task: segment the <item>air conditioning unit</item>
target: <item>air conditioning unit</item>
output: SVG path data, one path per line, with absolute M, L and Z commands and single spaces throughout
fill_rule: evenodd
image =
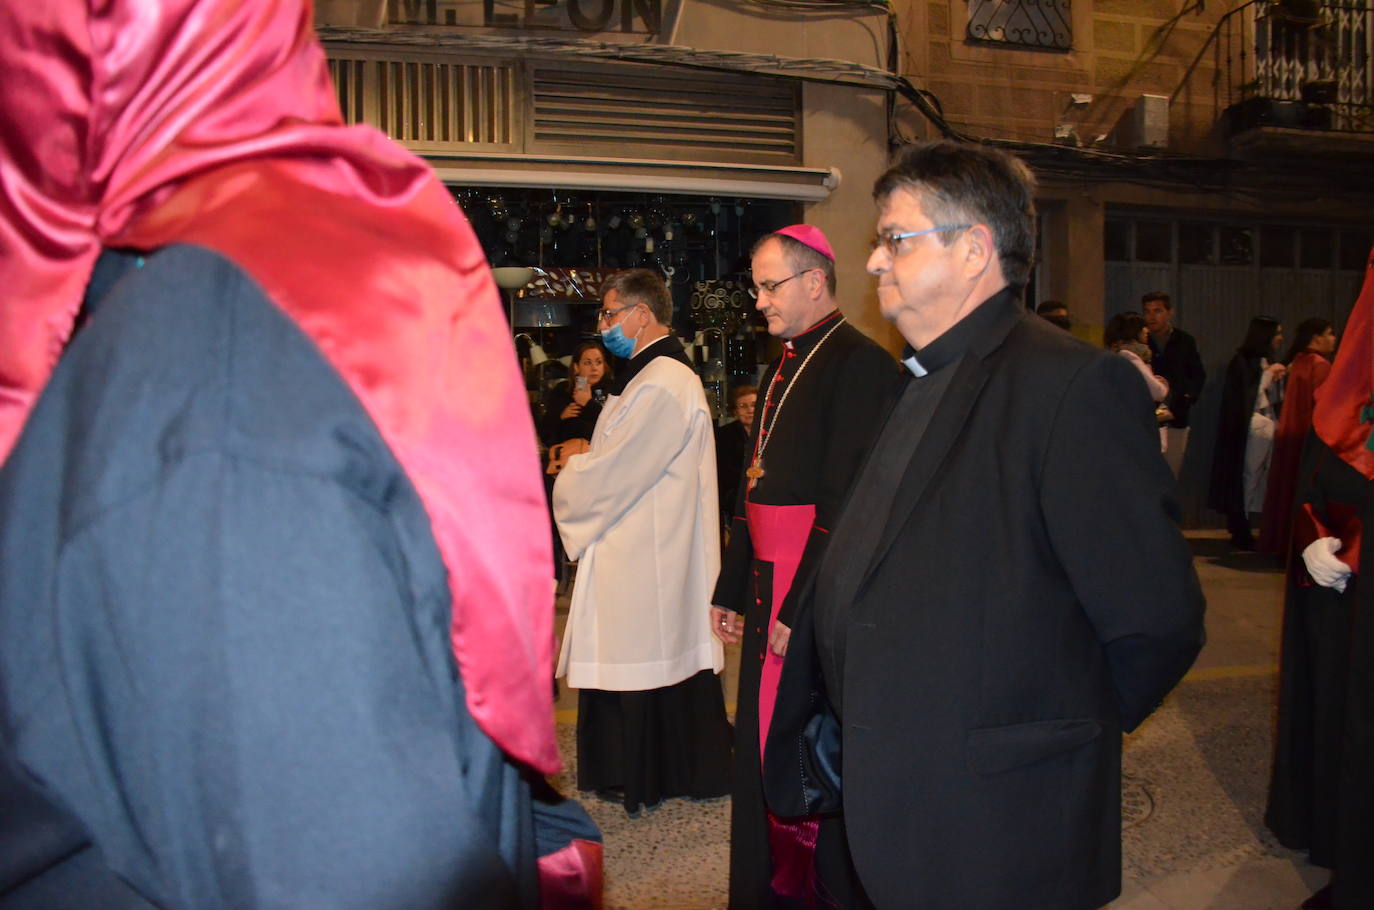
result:
M 1151 94 L 1140 94 L 1131 112 L 1131 145 L 1140 148 L 1161 149 L 1167 147 L 1169 134 L 1169 100 L 1167 96 Z

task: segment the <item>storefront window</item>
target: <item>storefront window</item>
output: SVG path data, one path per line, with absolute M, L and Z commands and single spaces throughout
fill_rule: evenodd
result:
M 1136 225 L 1135 260 L 1146 262 L 1172 262 L 1172 222 L 1137 221 Z
M 1367 232 L 1346 230 L 1340 233 L 1340 248 L 1339 269 L 1355 271 L 1365 271 L 1368 260 L 1371 246 L 1370 237 Z
M 1109 218 L 1104 223 L 1104 242 L 1105 260 L 1110 261 L 1130 261 L 1130 222 L 1123 220 Z
M 1179 224 L 1179 263 L 1184 264 L 1213 264 L 1217 263 L 1214 225 L 1209 224 L 1189 223 Z
M 1254 261 L 1254 229 L 1227 226 L 1221 228 L 1219 234 L 1220 260 L 1223 265 L 1251 265 Z
M 1334 248 L 1332 233 L 1328 230 L 1304 229 L 1299 234 L 1300 248 L 1300 266 L 1305 269 L 1328 269 L 1332 267 Z
M 1292 268 L 1295 264 L 1295 231 L 1291 228 L 1266 226 L 1261 228 L 1260 265 L 1267 268 Z

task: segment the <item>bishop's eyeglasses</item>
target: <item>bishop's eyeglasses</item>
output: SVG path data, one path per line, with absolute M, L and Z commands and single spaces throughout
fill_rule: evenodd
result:
M 777 289 L 787 282 L 808 272 L 817 269 L 814 268 L 810 269 L 804 269 L 785 278 L 775 281 L 761 281 L 753 283 L 748 290 L 749 295 L 756 300 L 762 293 L 766 293 L 770 295 L 776 293 Z

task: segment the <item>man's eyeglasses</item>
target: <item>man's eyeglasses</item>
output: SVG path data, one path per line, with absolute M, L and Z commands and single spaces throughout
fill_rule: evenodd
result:
M 891 257 L 897 257 L 900 241 L 925 234 L 967 229 L 972 226 L 968 224 L 956 225 L 938 226 L 921 230 L 896 233 L 890 232 L 880 233 L 871 243 L 871 248 L 876 251 L 881 245 Z
M 635 303 L 630 303 L 615 309 L 601 308 L 596 313 L 597 323 L 608 322 L 618 314 L 639 304 Z
M 757 299 L 761 293 L 774 294 L 780 286 L 793 279 L 816 269 L 805 269 L 785 278 L 777 281 L 763 281 L 754 283 L 749 289 L 749 293 L 752 298 Z

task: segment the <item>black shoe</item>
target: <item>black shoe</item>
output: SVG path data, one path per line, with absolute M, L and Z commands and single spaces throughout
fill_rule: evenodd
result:
M 625 797 L 624 788 L 621 786 L 612 786 L 595 789 L 594 793 L 597 798 L 603 801 L 623 805 Z
M 1300 905 L 1300 910 L 1328 910 L 1334 906 L 1333 902 L 1331 885 L 1328 884 L 1310 897 Z

